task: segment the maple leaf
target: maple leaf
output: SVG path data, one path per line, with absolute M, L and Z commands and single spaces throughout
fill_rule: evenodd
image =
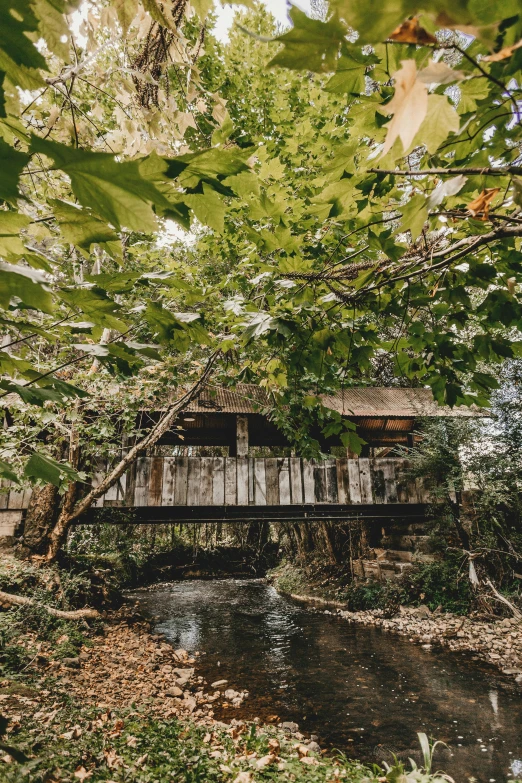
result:
M 87 771 L 83 766 L 79 766 L 75 771 L 73 776 L 77 778 L 81 781 L 83 781 L 91 777 L 92 777 L 92 771 Z
M 417 67 L 414 60 L 401 60 L 402 68 L 393 74 L 395 82 L 395 93 L 391 101 L 382 108 L 383 113 L 395 115 L 387 126 L 387 133 L 382 154 L 386 155 L 393 145 L 396 139 L 400 138 L 405 151 L 409 148 L 426 115 L 428 107 L 428 92 L 426 84 L 417 79 Z
M 437 39 L 422 27 L 419 24 L 417 16 L 407 20 L 395 29 L 389 37 L 389 40 L 397 42 L 415 44 L 437 44 Z
M 474 217 L 482 215 L 481 220 L 488 220 L 490 206 L 492 201 L 498 192 L 500 192 L 500 188 L 486 188 L 488 189 L 483 189 L 479 196 L 467 205 L 469 213 Z

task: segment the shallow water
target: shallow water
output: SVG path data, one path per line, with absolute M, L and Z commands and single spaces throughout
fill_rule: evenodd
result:
M 369 762 L 392 761 L 393 752 L 406 760 L 410 755 L 420 762 L 416 732 L 420 730 L 450 746 L 436 757 L 436 765 L 461 782 L 473 777 L 482 782 L 522 779 L 522 696 L 509 680 L 462 654 L 439 650 L 428 651 L 397 636 L 377 629 L 352 626 L 339 618 L 308 610 L 277 594 L 274 588 L 260 581 L 227 579 L 206 581 L 183 581 L 132 593 L 144 611 L 156 617 L 156 628 L 175 646 L 202 653 L 197 671 L 210 682 L 227 678 L 229 687 L 251 693 L 240 709 L 226 708 L 214 717 L 274 720 L 297 722 L 304 734 L 318 734 L 321 745 L 335 747 L 350 756 Z

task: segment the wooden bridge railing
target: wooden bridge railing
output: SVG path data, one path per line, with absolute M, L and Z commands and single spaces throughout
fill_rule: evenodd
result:
M 405 475 L 408 463 L 400 459 L 330 459 L 317 462 L 294 458 L 143 457 L 138 460 L 127 474 L 98 501 L 98 506 L 140 507 L 149 506 L 280 506 L 308 504 L 351 505 L 364 504 L 429 503 L 429 494 L 421 481 L 406 480 Z M 105 467 L 93 479 L 94 486 L 105 473 Z
M 118 507 L 124 509 L 137 509 L 136 519 L 143 521 L 181 519 L 203 520 L 209 517 L 240 518 L 246 506 L 252 509 L 248 516 L 262 517 L 272 518 L 268 508 L 282 516 L 294 514 L 309 516 L 306 510 L 312 508 L 322 516 L 339 511 L 339 518 L 358 508 L 371 517 L 373 507 L 380 507 L 385 514 L 407 510 L 430 502 L 430 495 L 422 480 L 407 479 L 408 461 L 396 458 L 378 459 L 329 459 L 322 461 L 310 461 L 298 458 L 198 457 L 143 457 L 138 459 L 111 489 L 95 502 L 96 509 Z M 3 483 L 9 491 L 0 493 L 0 535 L 10 534 L 2 530 L 19 522 L 31 496 L 31 490 Z M 106 473 L 108 465 L 100 462 L 91 483 L 96 486 Z M 97 512 L 93 510 L 84 521 L 94 521 Z

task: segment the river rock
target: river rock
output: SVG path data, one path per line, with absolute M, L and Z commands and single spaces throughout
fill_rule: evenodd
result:
M 212 688 L 218 688 L 228 683 L 228 680 L 224 679 L 213 682 L 211 685 Z
M 178 697 L 182 696 L 183 692 L 180 688 L 176 686 L 172 686 L 165 691 L 166 695 L 172 697 Z
M 298 731 L 299 727 L 297 723 L 289 721 L 281 723 L 281 727 L 282 729 L 289 732 L 294 733 Z
M 319 744 L 318 743 L 314 741 L 309 741 L 308 746 L 309 750 L 316 753 L 320 753 L 321 752 L 321 748 Z
M 174 668 L 173 671 L 177 678 L 177 685 L 184 685 L 190 680 L 194 673 L 194 669 L 192 668 L 188 669 Z

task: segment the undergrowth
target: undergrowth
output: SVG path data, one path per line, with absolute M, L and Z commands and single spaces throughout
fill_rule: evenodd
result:
M 151 718 L 142 707 L 114 713 L 93 708 L 80 709 L 71 703 L 41 722 L 26 721 L 2 740 L 17 754 L 17 759 L 1 765 L 0 778 L 4 783 L 42 783 L 51 780 L 67 783 L 112 781 L 116 783 L 151 783 L 155 781 L 174 781 L 178 783 L 226 783 L 236 780 L 242 783 L 289 780 L 299 783 L 324 783 L 338 779 L 352 783 L 378 783 L 383 781 L 409 783 L 442 783 L 443 777 L 413 767 L 409 772 L 400 761 L 386 770 L 376 766 L 369 767 L 335 752 L 330 758 L 311 753 L 311 764 L 303 764 L 295 748 L 295 740 L 273 727 L 259 727 L 254 723 L 235 730 L 221 725 L 201 726 L 192 721 Z M 275 752 L 276 758 L 258 769 L 257 762 Z
M 440 607 L 443 611 L 458 614 L 468 614 L 473 608 L 474 597 L 466 571 L 462 569 L 462 558 L 449 552 L 445 560 L 426 563 L 420 563 L 409 569 L 396 581 L 379 582 L 371 581 L 362 582 L 349 579 L 343 569 L 319 569 L 316 564 L 312 567 L 303 568 L 287 562 L 270 572 L 280 590 L 286 593 L 305 594 L 339 601 L 345 604 L 350 611 L 364 611 L 372 609 L 381 609 L 391 614 L 397 612 L 400 605 L 409 606 L 427 605 L 432 611 Z

